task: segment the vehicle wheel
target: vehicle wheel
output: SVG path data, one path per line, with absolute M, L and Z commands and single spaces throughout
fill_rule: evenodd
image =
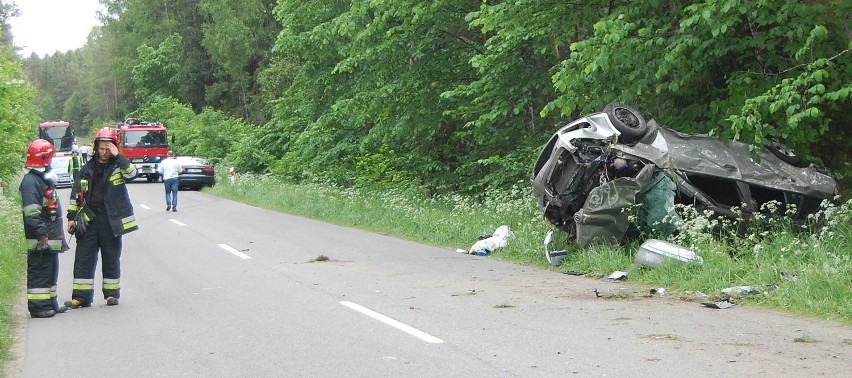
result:
M 642 115 L 636 110 L 629 106 L 618 103 L 609 103 L 604 109 L 604 111 L 613 125 L 621 134 L 618 140 L 622 143 L 633 143 L 639 140 L 644 136 L 648 129 L 647 123 Z
M 766 148 L 771 152 L 777 157 L 784 162 L 797 167 L 806 167 L 810 164 L 805 161 L 794 153 L 794 151 L 779 141 L 777 140 L 772 140 L 772 143 Z

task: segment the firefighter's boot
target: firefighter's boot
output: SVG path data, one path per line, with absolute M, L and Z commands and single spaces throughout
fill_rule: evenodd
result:
M 68 308 L 71 309 L 76 309 L 82 307 L 90 307 L 92 303 L 85 303 L 81 301 L 76 299 L 73 299 L 69 301 L 65 301 L 64 305 Z

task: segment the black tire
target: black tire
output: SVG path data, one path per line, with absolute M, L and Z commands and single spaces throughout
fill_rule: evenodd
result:
M 626 144 L 637 142 L 647 133 L 648 127 L 644 117 L 636 110 L 626 105 L 618 103 L 609 103 L 604 109 L 604 111 L 615 128 L 621 133 L 619 141 Z
M 810 164 L 795 154 L 794 151 L 779 141 L 774 139 L 771 144 L 766 148 L 771 152 L 777 157 L 781 160 L 788 164 L 798 167 L 806 167 Z

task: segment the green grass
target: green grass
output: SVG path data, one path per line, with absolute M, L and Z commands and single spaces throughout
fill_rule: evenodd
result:
M 483 194 L 479 200 L 454 195 L 431 198 L 412 190 L 378 190 L 343 188 L 324 183 L 293 184 L 267 176 L 244 175 L 232 186 L 224 179 L 209 193 L 269 209 L 388 234 L 427 244 L 468 250 L 480 234 L 491 234 L 499 225 L 508 225 L 514 235 L 508 246 L 493 253 L 491 257 L 521 264 L 562 271 L 582 272 L 593 278 L 604 277 L 615 271 L 630 270 L 629 281 L 641 286 L 666 288 L 668 297 L 693 297 L 696 290 L 711 296 L 720 296 L 722 289 L 735 286 L 752 286 L 767 294 L 733 298 L 739 303 L 778 309 L 793 313 L 852 324 L 852 201 L 826 209 L 826 226 L 815 233 L 793 232 L 790 226 L 777 221 L 771 231 L 754 230 L 741 237 L 713 238 L 707 230 L 715 228 L 736 228 L 735 224 L 696 214 L 687 221 L 688 231 L 670 241 L 694 250 L 704 259 L 704 265 L 671 263 L 655 268 L 640 268 L 633 266 L 633 257 L 641 241 L 630 242 L 618 248 L 596 246 L 580 250 L 564 242 L 563 248 L 570 252 L 559 268 L 550 267 L 543 254 L 542 241 L 549 228 L 534 203 L 529 185 L 520 184 L 510 190 L 497 190 Z
M 5 193 L 12 197 L 0 196 L 0 245 L 4 246 L 0 250 L 0 372 L 5 371 L 13 341 L 14 329 L 17 323 L 27 320 L 15 318 L 15 312 L 16 304 L 23 300 L 24 290 L 20 289 L 25 274 L 26 256 L 26 245 L 23 232 L 20 200 L 13 195 L 15 191 L 10 192 L 8 186 Z

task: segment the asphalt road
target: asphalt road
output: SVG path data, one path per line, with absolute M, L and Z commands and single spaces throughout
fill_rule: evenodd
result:
M 107 307 L 100 295 L 100 273 L 96 277 L 96 302 L 89 308 L 70 310 L 51 319 L 29 319 L 22 291 L 17 313 L 21 322 L 7 375 L 23 377 L 521 377 L 596 376 L 669 377 L 762 376 L 852 376 L 852 328 L 740 305 L 724 311 L 706 308 L 694 302 L 636 296 L 649 288 L 568 275 L 454 252 L 454 248 L 439 248 L 256 208 L 193 191 L 180 191 L 179 213 L 165 212 L 162 184 L 131 183 L 129 187 L 141 229 L 123 237 L 121 305 Z M 70 299 L 74 245 L 60 260 L 59 301 Z

